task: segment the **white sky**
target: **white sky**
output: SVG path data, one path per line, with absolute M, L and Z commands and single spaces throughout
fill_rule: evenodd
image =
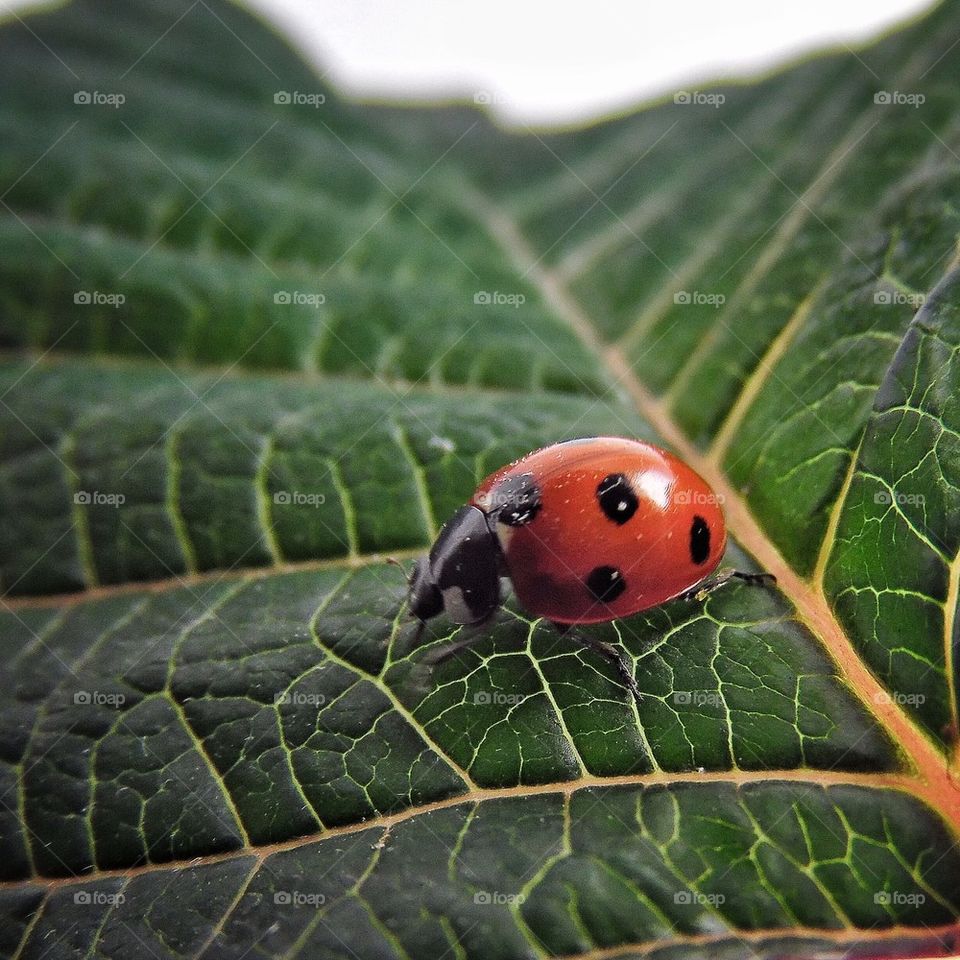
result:
M 751 73 L 789 57 L 830 44 L 856 44 L 930 6 L 929 0 L 808 0 L 780 3 L 775 0 L 675 0 L 665 3 L 654 0 L 482 0 L 250 0 L 251 5 L 282 27 L 294 44 L 346 90 L 364 96 L 413 96 L 426 99 L 485 91 L 495 99 L 493 108 L 503 119 L 545 124 L 582 119 L 631 105 L 652 96 L 723 75 Z
M 365 97 L 434 99 L 485 92 L 494 102 L 492 108 L 503 120 L 545 124 L 575 121 L 636 104 L 643 99 L 724 75 L 742 75 L 772 66 L 785 58 L 830 44 L 856 44 L 930 5 L 928 0 L 808 0 L 780 3 L 775 0 L 673 0 L 592 0 L 588 3 L 548 0 L 249 0 L 250 5 L 282 28 L 292 43 L 345 91 Z M 0 0 L 0 12 L 32 6 L 31 0 Z

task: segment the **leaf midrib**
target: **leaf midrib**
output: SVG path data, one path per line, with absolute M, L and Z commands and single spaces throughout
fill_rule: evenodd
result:
M 35 874 L 17 879 L 0 881 L 0 890 L 22 888 L 26 883 L 52 890 L 97 880 L 116 878 L 130 879 L 143 874 L 182 870 L 190 866 L 207 865 L 250 857 L 261 863 L 273 855 L 337 837 L 354 835 L 367 830 L 389 831 L 398 824 L 439 810 L 502 799 L 554 794 L 568 797 L 583 790 L 629 787 L 671 787 L 685 784 L 724 783 L 739 787 L 756 783 L 766 785 L 783 782 L 825 787 L 854 787 L 897 790 L 916 797 L 916 780 L 908 774 L 883 772 L 864 773 L 797 767 L 781 769 L 660 771 L 612 776 L 584 775 L 571 780 L 503 787 L 476 787 L 443 799 L 409 807 L 397 812 L 324 829 L 318 832 L 268 844 L 241 846 L 222 852 L 189 858 L 151 862 L 132 867 L 90 871 L 66 876 L 50 876 Z
M 245 568 L 217 569 L 192 574 L 178 575 L 155 580 L 133 581 L 89 588 L 69 593 L 0 597 L 0 607 L 9 611 L 52 608 L 62 610 L 124 595 L 154 594 L 183 588 L 200 587 L 232 582 L 245 583 L 277 576 L 333 569 L 361 569 L 367 566 L 419 558 L 429 547 L 429 543 L 421 546 L 362 554 L 351 554 L 330 558 L 299 561 L 285 561 L 279 564 Z
M 818 638 L 839 672 L 869 713 L 877 716 L 915 771 L 914 793 L 946 817 L 955 833 L 960 831 L 960 791 L 953 780 L 947 759 L 927 734 L 899 705 L 893 703 L 840 626 L 820 584 L 810 583 L 793 570 L 756 520 L 738 491 L 730 482 L 718 461 L 702 453 L 674 422 L 666 405 L 652 395 L 634 374 L 622 350 L 617 345 L 605 346 L 597 337 L 589 318 L 568 290 L 553 273 L 543 267 L 516 223 L 486 195 L 474 189 L 465 193 L 465 202 L 518 266 L 523 276 L 531 280 L 560 319 L 564 320 L 590 352 L 601 359 L 613 378 L 627 390 L 642 416 L 711 487 L 723 500 L 728 527 L 736 540 L 753 555 L 763 569 L 777 575 L 779 590 L 790 600 L 804 624 Z
M 634 958 L 669 949 L 673 946 L 715 948 L 729 943 L 762 945 L 766 942 L 781 943 L 785 941 L 832 941 L 838 945 L 849 944 L 854 939 L 858 948 L 869 943 L 888 944 L 894 938 L 924 942 L 956 931 L 958 926 L 955 922 L 934 926 L 925 925 L 922 930 L 900 924 L 873 928 L 860 928 L 849 926 L 834 928 L 806 927 L 788 927 L 749 929 L 730 929 L 716 933 L 675 934 L 669 938 L 621 944 L 611 947 L 602 947 L 575 954 L 558 955 L 553 960 L 614 960 L 619 957 Z M 793 947 L 790 955 L 804 956 Z
M 198 378 L 203 386 L 213 386 L 222 382 L 261 380 L 278 381 L 304 387 L 342 384 L 346 386 L 368 387 L 373 384 L 405 395 L 426 397 L 445 396 L 465 398 L 488 397 L 516 400 L 532 396 L 568 399 L 595 400 L 597 396 L 584 392 L 574 392 L 543 387 L 535 390 L 523 387 L 506 387 L 482 384 L 471 384 L 422 378 L 415 380 L 385 375 L 372 371 L 368 377 L 352 371 L 347 372 L 300 369 L 287 367 L 244 367 L 236 361 L 224 364 L 207 363 L 186 359 L 168 360 L 143 354 L 91 354 L 77 350 L 29 347 L 22 349 L 0 348 L 0 366 L 32 361 L 30 369 L 21 375 L 25 379 L 32 371 L 72 364 L 93 362 L 102 369 L 124 373 L 156 372 L 166 370 L 178 376 Z M 211 385 L 202 382 L 207 378 L 217 381 Z M 0 391 L 0 401 L 6 395 Z

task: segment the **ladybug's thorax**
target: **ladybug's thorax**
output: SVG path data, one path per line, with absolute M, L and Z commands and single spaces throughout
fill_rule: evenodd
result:
M 482 622 L 495 611 L 500 602 L 499 581 L 503 560 L 498 540 L 489 526 L 486 514 L 474 506 L 468 505 L 463 507 L 445 524 L 427 556 L 417 561 L 410 583 L 409 606 L 412 615 L 422 620 L 430 619 L 444 610 L 453 622 L 462 624 Z

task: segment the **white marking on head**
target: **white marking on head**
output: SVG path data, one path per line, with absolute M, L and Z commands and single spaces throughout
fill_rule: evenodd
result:
M 462 588 L 458 586 L 451 586 L 442 590 L 445 611 L 454 623 L 471 623 L 477 618 L 466 602 Z

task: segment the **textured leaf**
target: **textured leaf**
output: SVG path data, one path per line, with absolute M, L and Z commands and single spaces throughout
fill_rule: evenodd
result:
M 0 957 L 426 957 L 918 955 L 955 953 L 960 939 L 960 791 L 955 787 L 960 510 L 958 266 L 957 8 L 947 4 L 865 50 L 826 55 L 749 83 L 710 87 L 575 132 L 503 131 L 472 107 L 388 108 L 344 101 L 243 9 L 214 1 L 154 0 L 120 8 L 86 0 L 0 27 L 0 194 L 0 639 L 9 679 L 0 692 Z M 633 703 L 607 662 L 509 602 L 470 647 L 434 665 L 457 631 L 441 616 L 419 638 L 405 614 L 403 561 L 422 552 L 483 475 L 537 445 L 604 432 L 643 437 L 674 447 L 725 499 L 732 565 L 775 572 L 777 589 L 736 585 L 589 631 L 626 649 L 644 698 Z

